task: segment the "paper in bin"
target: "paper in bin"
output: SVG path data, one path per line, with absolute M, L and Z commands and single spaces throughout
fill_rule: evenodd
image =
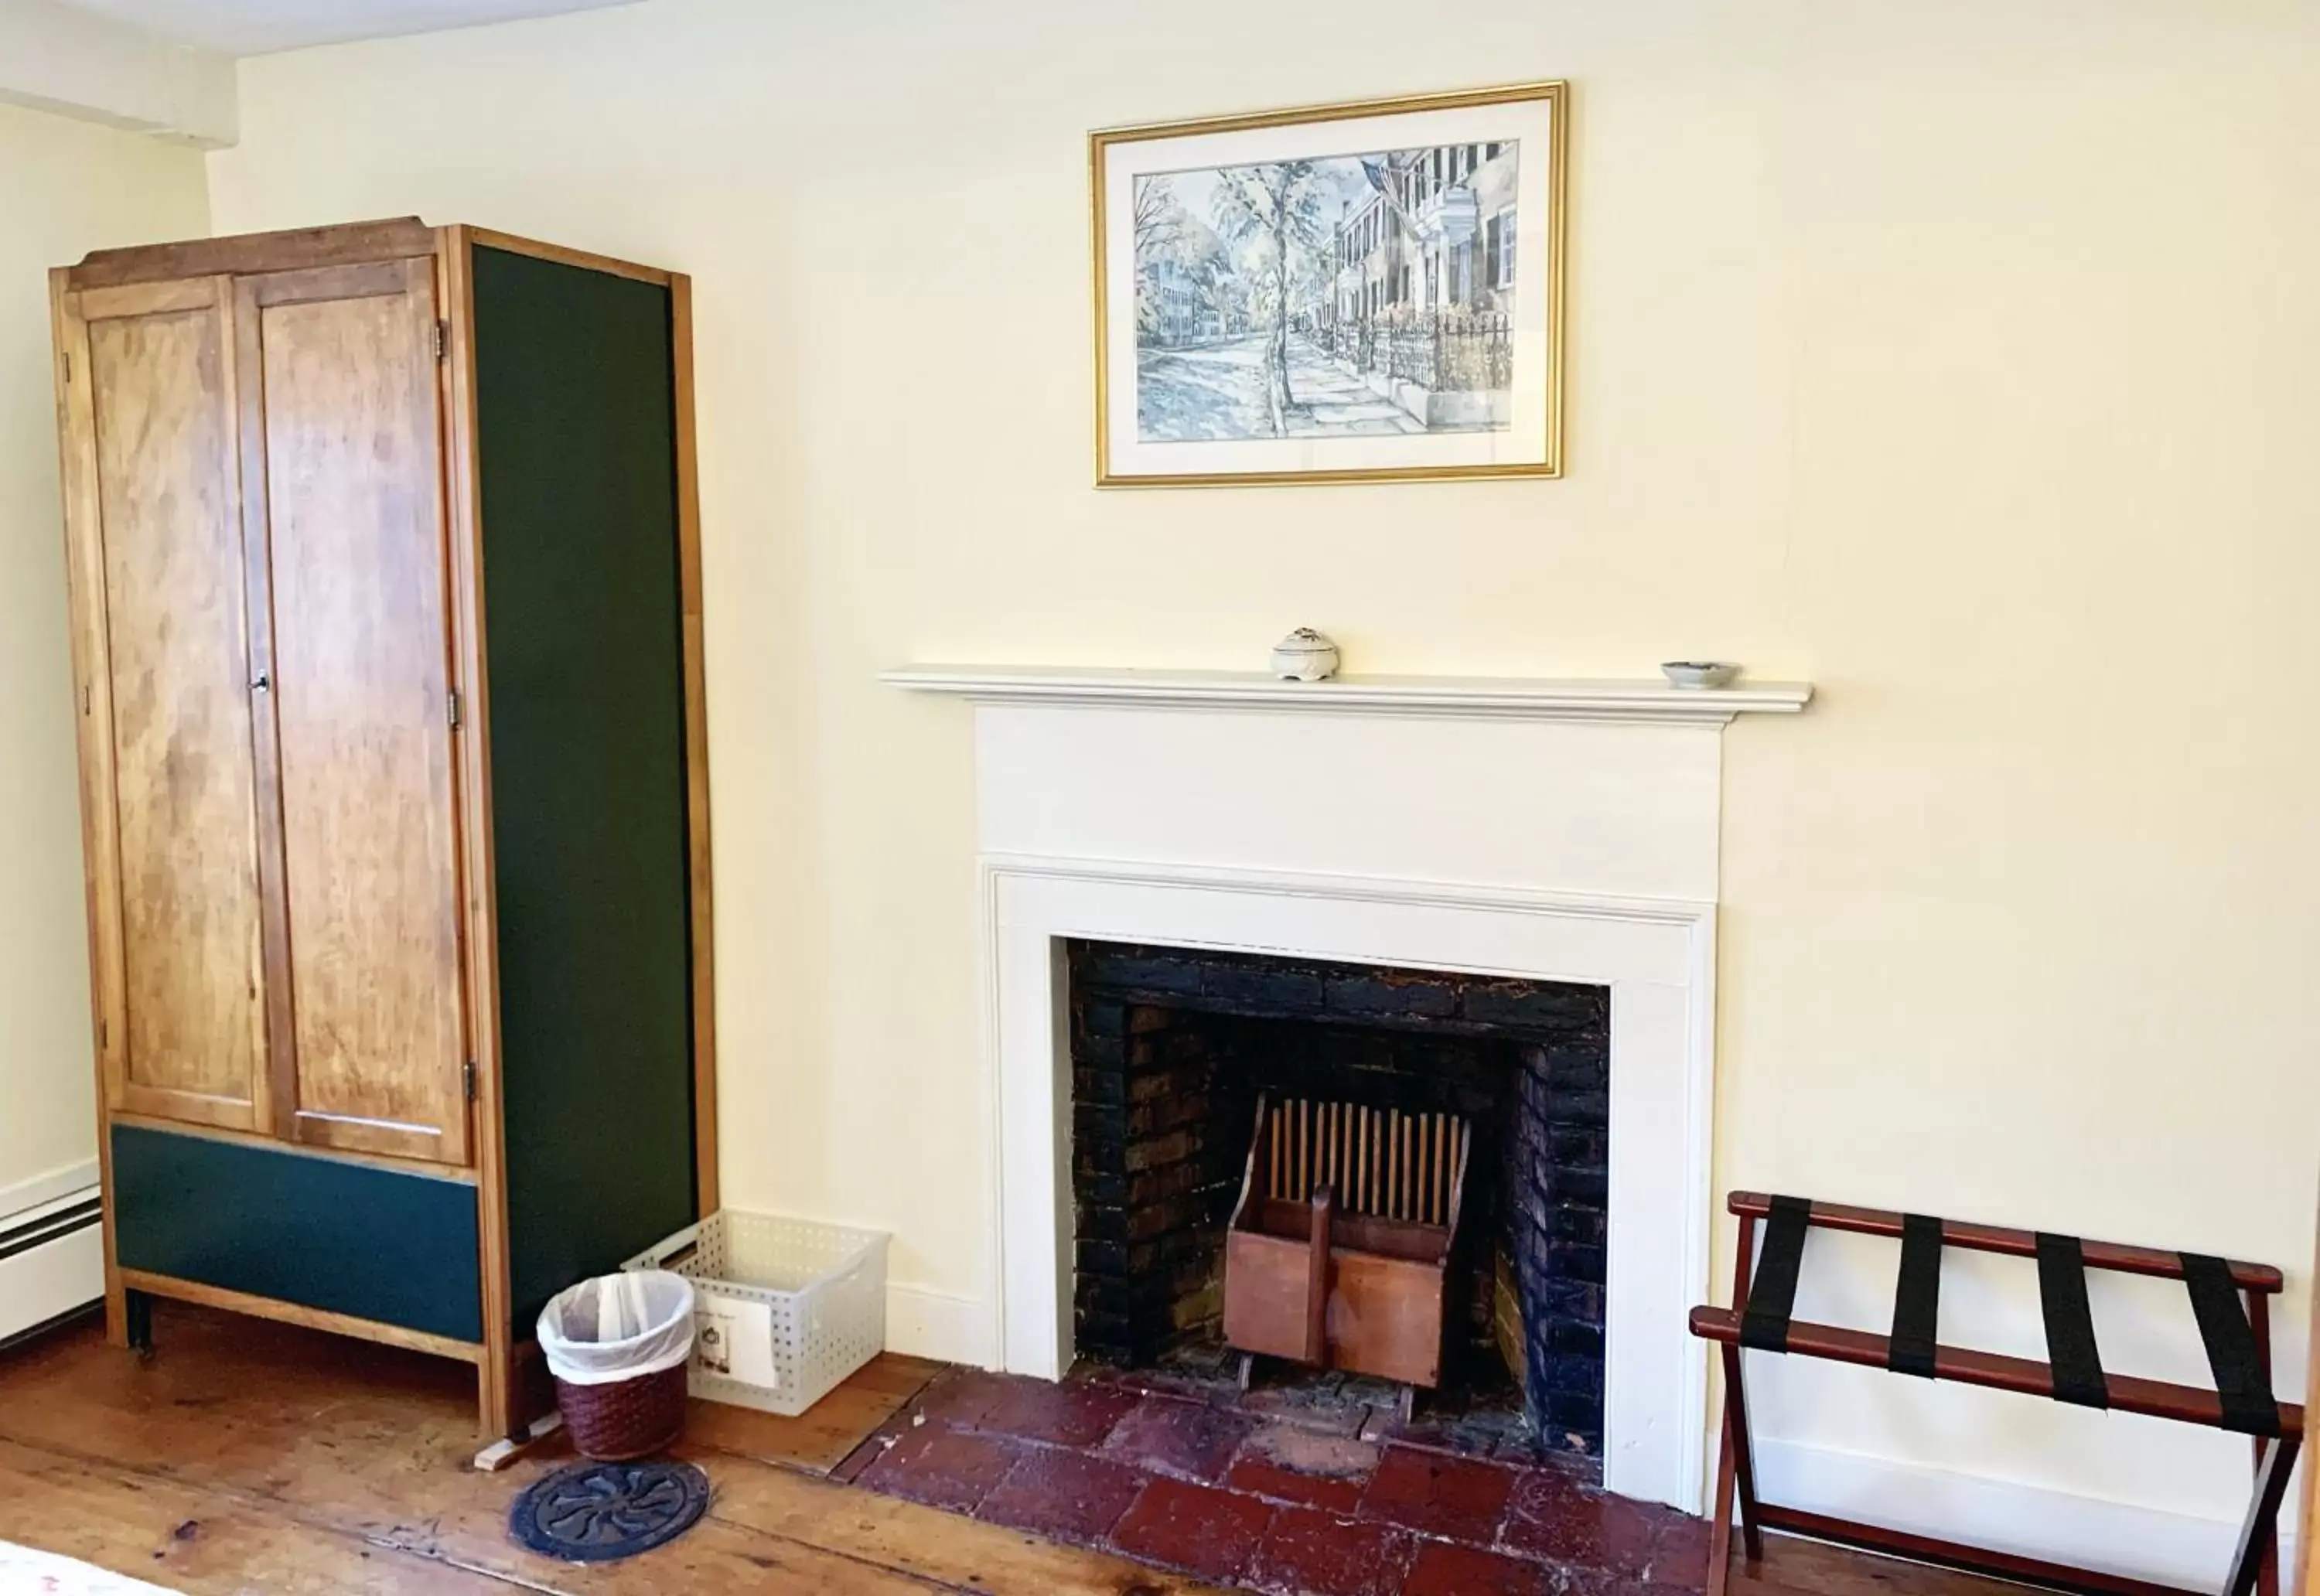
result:
M 702 1293 L 696 1301 L 693 1368 L 702 1373 L 776 1390 L 782 1383 L 773 1356 L 773 1319 L 770 1305 Z

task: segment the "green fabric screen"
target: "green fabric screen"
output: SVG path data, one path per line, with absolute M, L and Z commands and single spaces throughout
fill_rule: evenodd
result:
M 116 1124 L 110 1133 L 120 1265 L 471 1342 L 482 1339 L 476 1190 L 465 1182 L 240 1142 Z
M 545 1299 L 573 1281 L 603 1272 L 694 1220 L 689 871 L 671 295 L 664 286 L 481 246 L 473 257 L 481 500 L 512 1299 L 517 1337 L 527 1337 Z

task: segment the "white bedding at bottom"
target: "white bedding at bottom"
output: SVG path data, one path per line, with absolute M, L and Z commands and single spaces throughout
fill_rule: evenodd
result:
M 5 1543 L 0 1543 L 0 1596 L 170 1596 L 162 1588 L 59 1555 Z

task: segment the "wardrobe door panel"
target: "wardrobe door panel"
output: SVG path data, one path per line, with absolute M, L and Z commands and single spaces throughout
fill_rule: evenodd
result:
M 240 286 L 245 401 L 262 419 L 263 513 L 270 549 L 273 702 L 280 790 L 281 912 L 290 980 L 290 1044 L 276 1058 L 276 1113 L 299 1142 L 465 1164 L 469 1144 L 457 902 L 447 598 L 432 260 L 413 260 L 248 277 Z
M 231 280 L 213 277 L 68 295 L 60 322 L 68 369 L 66 463 L 77 621 L 83 665 L 86 819 L 102 1057 L 112 1109 L 241 1129 L 267 1130 L 266 975 L 262 958 L 245 555 L 238 490 Z

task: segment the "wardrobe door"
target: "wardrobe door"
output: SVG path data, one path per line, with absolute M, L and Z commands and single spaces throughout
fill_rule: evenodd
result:
M 458 917 L 449 636 L 433 261 L 416 259 L 243 277 L 238 290 L 239 361 L 249 535 L 269 546 L 271 726 L 261 728 L 279 788 L 260 815 L 278 831 L 279 881 L 267 903 L 278 967 L 287 970 L 286 1013 L 278 1008 L 273 1064 L 276 1120 L 294 1140 L 325 1147 L 465 1164 L 469 1142 Z
M 270 1129 L 265 1083 L 267 1030 L 255 811 L 248 578 L 237 479 L 231 282 L 221 277 L 66 293 L 58 299 L 71 582 L 81 693 L 84 815 L 102 1075 L 113 1110 L 260 1132 Z

